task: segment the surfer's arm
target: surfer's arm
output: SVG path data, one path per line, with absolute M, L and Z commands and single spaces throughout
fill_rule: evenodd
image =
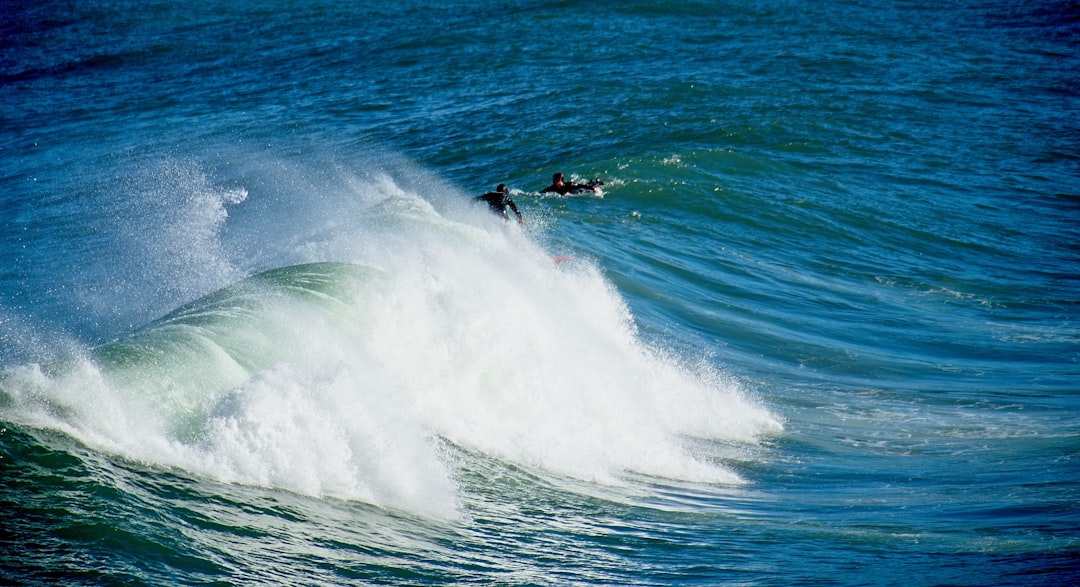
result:
M 523 216 L 516 205 L 512 200 L 508 199 L 506 203 L 515 214 L 518 218 L 519 224 L 524 224 Z

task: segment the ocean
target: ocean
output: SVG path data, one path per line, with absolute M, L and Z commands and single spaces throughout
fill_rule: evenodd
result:
M 1076 0 L 566 1 L 341 1 L 3 0 L 0 35 L 0 585 L 420 585 L 1059 586 L 1080 584 L 1080 10 Z M 503 182 L 525 222 L 506 222 L 472 200 Z M 540 192 L 559 171 L 577 182 L 600 178 L 602 193 L 564 196 Z

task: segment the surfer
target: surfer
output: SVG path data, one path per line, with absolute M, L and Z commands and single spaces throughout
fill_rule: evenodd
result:
M 524 225 L 524 221 L 522 215 L 513 200 L 510 198 L 508 189 L 505 184 L 498 184 L 495 191 L 486 193 L 473 199 L 475 200 L 482 200 L 487 203 L 492 213 L 499 215 L 508 221 L 510 219 L 507 210 L 507 206 L 514 212 L 518 219 L 519 224 Z
M 603 185 L 602 181 L 598 179 L 592 180 L 586 184 L 577 184 L 570 182 L 565 182 L 563 173 L 553 173 L 552 185 L 541 190 L 541 193 L 557 193 L 561 195 L 565 195 L 569 193 L 582 193 L 587 192 L 596 193 L 598 186 Z

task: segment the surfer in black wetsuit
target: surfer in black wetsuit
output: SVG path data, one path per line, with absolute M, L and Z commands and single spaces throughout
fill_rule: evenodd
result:
M 565 182 L 563 173 L 555 173 L 553 176 L 553 184 L 541 190 L 541 193 L 557 193 L 561 195 L 565 195 L 569 193 L 596 192 L 596 186 L 603 185 L 603 182 L 598 179 L 594 179 L 587 184 L 577 184 L 570 182 Z
M 514 212 L 518 219 L 519 224 L 524 225 L 524 221 L 522 215 L 513 200 L 510 198 L 508 189 L 505 184 L 499 184 L 495 191 L 484 194 L 473 199 L 476 200 L 482 200 L 486 202 L 492 212 L 508 220 L 509 216 L 507 212 L 507 206 Z

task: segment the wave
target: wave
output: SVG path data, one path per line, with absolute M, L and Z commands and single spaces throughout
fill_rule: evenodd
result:
M 268 269 L 182 306 L 134 333 L 55 362 L 20 365 L 0 372 L 3 420 L 59 430 L 101 450 L 152 464 L 185 469 L 220 480 L 358 500 L 435 516 L 454 516 L 460 509 L 453 456 L 473 452 L 552 474 L 602 484 L 618 484 L 630 474 L 712 483 L 742 483 L 716 447 L 752 443 L 781 429 L 778 419 L 729 376 L 642 342 L 628 308 L 597 267 L 584 260 L 556 264 L 530 234 L 466 206 L 437 206 L 385 177 L 347 224 L 309 222 L 320 229 L 289 240 L 287 257 L 314 257 Z

